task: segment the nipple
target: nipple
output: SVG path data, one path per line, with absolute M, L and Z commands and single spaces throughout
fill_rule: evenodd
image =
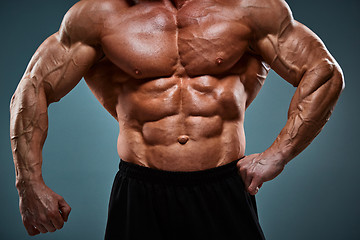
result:
M 135 69 L 134 71 L 136 75 L 141 75 L 141 73 L 139 69 Z
M 182 135 L 178 137 L 178 142 L 183 145 L 186 144 L 189 139 L 189 136 L 185 135 Z
M 216 59 L 216 64 L 219 65 L 223 63 L 223 58 L 219 57 L 217 58 Z

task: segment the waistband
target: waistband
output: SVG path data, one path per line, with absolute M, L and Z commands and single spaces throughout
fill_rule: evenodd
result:
M 236 164 L 239 159 L 221 166 L 209 169 L 197 171 L 170 171 L 160 170 L 142 166 L 124 161 L 125 160 L 120 160 L 119 169 L 119 174 L 125 177 L 166 184 L 186 184 L 205 183 L 216 180 L 221 180 L 233 176 L 239 176 Z

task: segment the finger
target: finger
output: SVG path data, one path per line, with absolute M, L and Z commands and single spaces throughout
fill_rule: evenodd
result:
M 71 208 L 64 199 L 61 199 L 59 202 L 59 207 L 60 213 L 64 221 L 66 222 L 68 219 L 69 213 L 70 215 Z
M 36 229 L 33 225 L 26 221 L 24 223 L 23 221 L 25 228 L 30 236 L 34 236 L 35 235 L 40 234 L 40 231 Z
M 246 178 L 244 182 L 245 189 L 248 191 L 250 185 L 252 181 L 253 177 L 251 174 L 247 174 L 246 172 Z
M 38 228 L 38 232 L 39 231 L 42 233 L 47 233 L 48 232 L 45 227 L 41 224 L 36 224 L 35 226 L 37 230 Z
M 253 177 L 250 186 L 248 188 L 248 192 L 252 195 L 256 195 L 260 188 L 259 186 L 263 184 L 262 183 L 261 178 L 257 177 Z
M 242 160 L 239 160 L 237 164 L 238 172 L 238 173 L 241 177 L 244 184 L 245 183 L 246 177 L 246 168 L 239 162 Z
M 56 229 L 53 224 L 49 221 L 49 222 L 44 223 L 42 224 L 46 229 L 48 232 L 55 232 L 56 230 Z
M 58 214 L 52 218 L 51 217 L 51 221 L 54 227 L 59 230 L 60 229 L 63 227 L 64 223 L 64 221 L 61 214 L 60 213 L 59 211 Z
M 242 164 L 241 160 L 243 159 L 241 159 L 237 161 L 236 165 L 239 170 L 240 170 L 240 168 Z
M 246 178 L 247 174 L 246 175 L 247 172 L 245 168 L 243 167 L 241 167 L 238 172 L 239 172 L 239 174 L 241 177 L 244 184 L 245 185 Z

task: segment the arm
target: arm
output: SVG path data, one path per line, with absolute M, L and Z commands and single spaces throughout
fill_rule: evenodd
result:
M 41 233 L 52 232 L 62 227 L 70 212 L 70 208 L 63 198 L 46 186 L 42 178 L 41 168 L 42 160 L 42 148 L 46 138 L 48 126 L 48 120 L 47 107 L 53 102 L 58 101 L 70 91 L 81 79 L 86 72 L 96 61 L 100 57 L 97 48 L 79 38 L 80 34 L 75 35 L 74 32 L 80 33 L 75 24 L 83 24 L 74 18 L 79 14 L 74 14 L 78 9 L 76 5 L 66 14 L 59 31 L 44 41 L 32 58 L 11 100 L 10 109 L 11 116 L 10 123 L 10 136 L 16 175 L 16 186 L 18 190 L 20 200 L 19 205 L 24 225 L 30 235 L 35 235 Z M 83 32 L 82 36 L 91 38 L 88 33 Z
M 274 9 L 278 12 L 272 16 L 272 22 L 266 16 L 257 22 L 257 37 L 253 44 L 254 48 L 277 73 L 297 88 L 291 101 L 288 113 L 288 120 L 273 144 L 261 154 L 255 154 L 245 157 L 243 161 L 239 161 L 238 166 L 246 188 L 251 194 L 255 194 L 263 182 L 273 179 L 282 171 L 285 165 L 307 147 L 319 133 L 329 118 L 344 86 L 342 71 L 339 66 L 318 37 L 306 27 L 292 18 L 290 10 L 282 0 L 276 0 Z M 267 26 L 267 22 L 279 24 Z

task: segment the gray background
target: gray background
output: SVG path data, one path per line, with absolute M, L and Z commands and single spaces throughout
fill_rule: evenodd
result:
M 265 184 L 257 196 L 260 219 L 265 234 L 269 240 L 338 239 L 359 239 L 360 231 L 358 220 L 360 213 L 359 175 L 360 160 L 358 156 L 360 128 L 357 122 L 360 115 L 358 106 L 360 85 L 357 72 L 359 51 L 359 18 L 360 3 L 356 0 L 337 1 L 333 0 L 288 0 L 296 19 L 305 24 L 322 38 L 328 48 L 343 68 L 347 85 L 330 120 L 321 133 L 307 149 L 290 163 L 279 177 Z M 83 81 L 59 103 L 50 106 L 50 124 L 48 138 L 44 148 L 43 174 L 47 185 L 66 199 L 73 209 L 68 222 L 62 230 L 55 233 L 37 236 L 31 239 L 102 239 L 106 222 L 108 199 L 113 178 L 117 170 L 118 160 L 116 149 L 116 140 L 118 129 L 116 122 L 99 104 Z M 17 85 L 31 56 L 42 41 L 58 29 L 63 15 L 76 1 L 57 1 L 34 0 L 30 1 L 1 1 L 0 6 L 1 45 L 0 68 L 0 132 L 1 161 L 0 170 L 0 215 L 0 240 L 21 239 L 29 239 L 22 224 L 18 208 L 18 198 L 14 183 L 15 179 L 9 140 L 9 100 Z M 271 143 L 285 123 L 287 110 L 294 88 L 272 72 L 269 76 L 261 92 L 246 114 L 247 154 L 264 151 Z

